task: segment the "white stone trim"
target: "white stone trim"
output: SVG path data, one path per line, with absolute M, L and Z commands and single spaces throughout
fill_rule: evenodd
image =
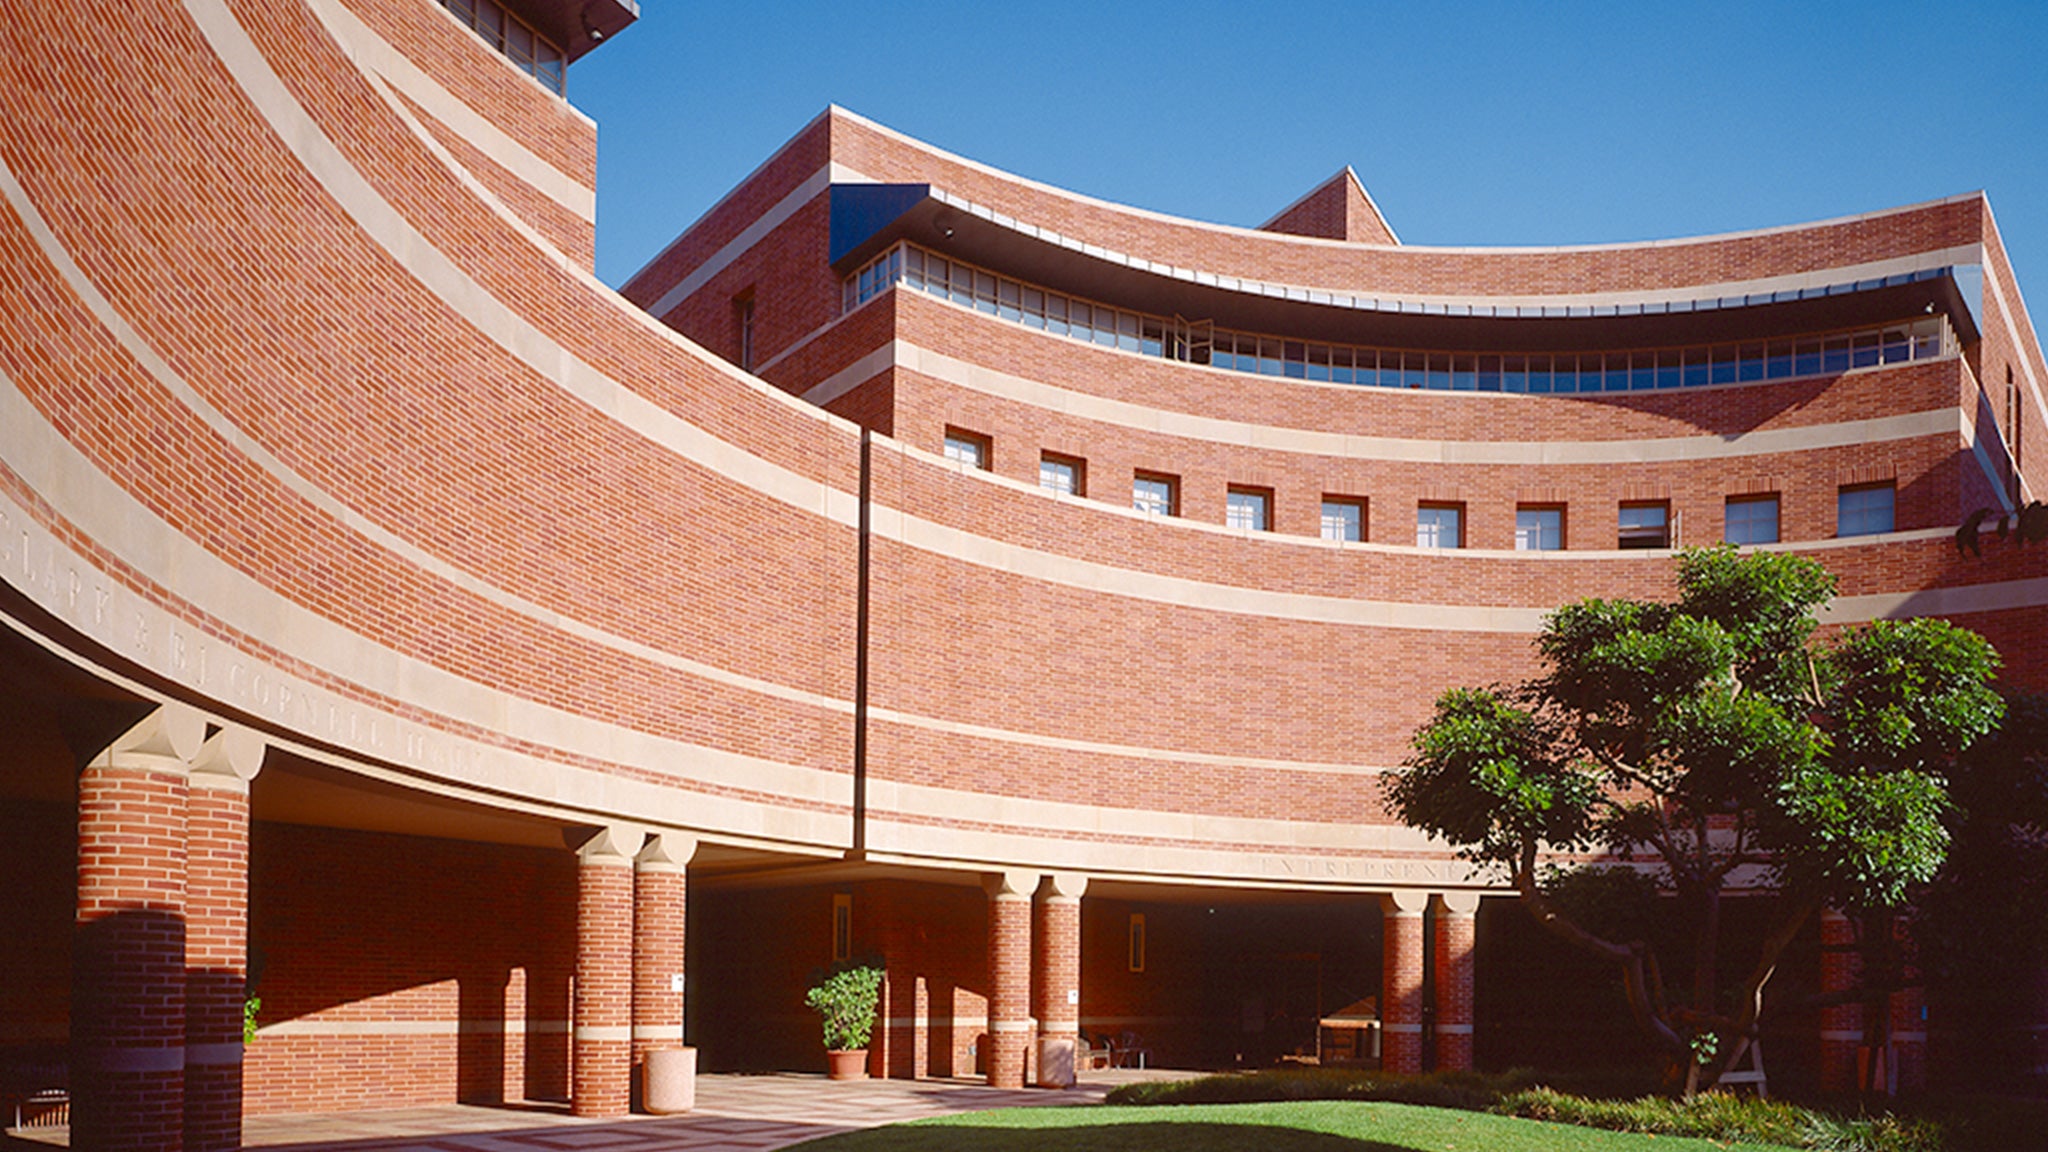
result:
M 630 1026 L 603 1026 L 586 1025 L 572 1027 L 572 1039 L 580 1041 L 630 1041 L 632 1030 Z
M 310 7 L 345 53 L 362 70 L 374 72 L 414 104 L 516 178 L 585 223 L 595 224 L 596 216 L 596 190 L 548 162 L 466 104 L 336 0 L 309 0 Z M 579 111 L 574 114 L 590 123 Z

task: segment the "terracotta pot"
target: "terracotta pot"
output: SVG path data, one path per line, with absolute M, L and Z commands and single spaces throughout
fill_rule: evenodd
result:
M 860 1080 L 866 1078 L 867 1049 L 828 1050 L 828 1079 L 837 1081 L 850 1080 Z

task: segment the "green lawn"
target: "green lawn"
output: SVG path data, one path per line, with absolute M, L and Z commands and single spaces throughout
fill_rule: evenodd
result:
M 1708 1140 L 1620 1133 L 1476 1113 L 1379 1102 L 1304 1101 L 1279 1103 L 1158 1107 L 1031 1107 L 962 1114 L 828 1137 L 797 1146 L 809 1152 L 1022 1152 L 1053 1148 L 1066 1152 L 1427 1152 L 1721 1152 L 1733 1148 L 1760 1150 L 1779 1146 L 1735 1145 Z

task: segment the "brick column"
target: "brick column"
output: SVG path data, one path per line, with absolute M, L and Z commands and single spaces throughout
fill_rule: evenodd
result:
M 205 734 L 203 716 L 179 704 L 159 707 L 88 762 L 79 775 L 78 868 L 71 1015 L 71 1146 L 92 1152 L 178 1152 L 184 1145 L 186 871 L 188 770 Z
M 651 834 L 634 860 L 632 924 L 632 1031 L 631 1052 L 635 1084 L 642 1083 L 646 1053 L 683 1047 L 684 992 L 672 983 L 684 973 L 687 881 L 686 866 L 696 848 L 695 838 L 670 834 Z
M 629 1110 L 631 1071 L 633 873 L 631 855 L 639 846 L 639 834 L 621 828 L 603 827 L 579 848 L 575 978 L 572 1012 L 571 1108 L 574 1115 L 599 1117 L 623 1115 Z
M 1081 927 L 1080 900 L 1087 883 L 1087 877 L 1060 872 L 1046 877 L 1038 892 L 1034 943 L 1033 1002 L 1040 1029 L 1038 1084 L 1042 1087 L 1068 1088 L 1074 1084 L 1079 1034 L 1081 965 L 1080 960 Z
M 192 767 L 187 807 L 187 890 L 184 1119 L 185 1152 L 234 1152 L 242 1146 L 243 1006 L 247 991 L 249 789 L 266 753 L 262 739 L 247 729 L 226 728 L 205 742 Z
M 1435 965 L 1434 979 L 1437 1007 L 1435 1020 L 1436 1066 L 1438 1070 L 1470 1070 L 1473 1066 L 1474 1000 L 1474 950 L 1479 893 L 1473 892 L 1447 892 L 1438 895 L 1435 906 Z
M 1889 1056 L 1897 1090 L 1910 1092 L 1925 1089 L 1927 1046 L 1924 987 L 1918 986 L 1920 973 L 1915 962 L 1915 946 L 1912 921 L 1903 915 L 1892 920 L 1893 937 L 1902 959 L 1901 977 L 1909 986 L 1891 994 L 1889 999 L 1891 1052 Z
M 1382 1067 L 1385 1071 L 1409 1074 L 1422 1072 L 1424 912 L 1428 902 L 1427 892 L 1399 891 L 1381 897 L 1383 924 Z
M 1858 1054 L 1864 1039 L 1861 1004 L 1852 1002 L 1824 1007 L 1821 1012 L 1821 1089 L 1828 1092 L 1852 1092 L 1858 1087 Z M 1860 960 L 1855 950 L 1855 930 L 1849 918 L 1831 908 L 1821 912 L 1820 993 L 1824 994 L 1844 992 L 1856 986 L 1860 972 Z
M 989 1039 L 987 1076 L 991 1088 L 1023 1088 L 1025 1080 L 1026 1052 L 1029 1042 L 1032 897 L 1039 876 L 1026 871 L 1009 871 L 987 875 L 983 883 L 988 896 Z

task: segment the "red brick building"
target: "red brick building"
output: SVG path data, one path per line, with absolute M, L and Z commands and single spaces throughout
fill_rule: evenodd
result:
M 1136 1035 L 1159 1063 L 1222 1066 L 1315 1050 L 1315 1019 L 1370 997 L 1391 1068 L 1488 1060 L 1491 1010 L 1528 964 L 1488 880 L 1387 818 L 1377 785 L 1442 686 L 1523 676 L 1543 611 L 1580 596 L 1664 591 L 1673 547 L 1730 539 L 1820 557 L 1842 580 L 1829 623 L 1936 613 L 1986 633 L 2018 686 L 2047 687 L 2048 552 L 1987 539 L 1982 559 L 1961 559 L 1950 537 L 1967 514 L 2039 495 L 2047 369 L 1981 196 L 1757 233 L 1602 248 L 1471 250 L 1403 246 L 1347 171 L 1256 230 L 1183 221 L 1058 191 L 945 154 L 836 109 L 817 118 L 617 294 L 591 277 L 595 128 L 558 95 L 562 67 L 633 18 L 630 0 L 167 0 L 106 8 L 35 5 L 0 24 L 15 78 L 0 124 L 0 774 L 0 1040 L 12 1086 L 68 1075 L 77 1147 L 234 1147 L 242 1113 L 561 1097 L 586 1115 L 622 1111 L 639 1057 L 688 1038 L 709 1068 L 823 1067 L 802 983 L 838 955 L 880 954 L 890 973 L 872 1067 L 890 1076 L 1056 1077 L 1079 1032 Z M 1809 1064 L 1850 1039 L 1808 1020 Z M 244 994 L 260 997 L 255 1044 L 241 1044 Z

